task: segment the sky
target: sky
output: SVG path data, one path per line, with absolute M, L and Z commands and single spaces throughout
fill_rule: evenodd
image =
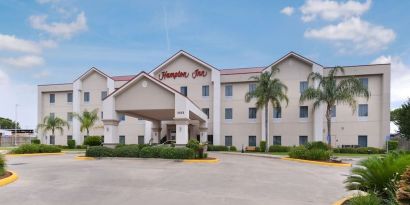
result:
M 85 0 L 1 0 L 0 5 L 0 74 L 0 116 L 15 119 L 15 113 L 17 109 L 17 119 L 24 128 L 35 128 L 37 121 L 37 85 L 42 84 L 71 82 L 91 67 L 96 67 L 110 75 L 128 75 L 151 70 L 179 50 L 185 50 L 217 68 L 233 68 L 253 66 L 267 66 L 290 51 L 296 52 L 326 66 L 361 65 L 375 63 L 391 63 L 391 109 L 397 108 L 410 97 L 410 25 L 410 1 L 405 0 L 399 1 L 345 0 L 341 1 L 333 0 L 260 1 L 240 0 L 223 1 L 211 0 L 167 1 Z

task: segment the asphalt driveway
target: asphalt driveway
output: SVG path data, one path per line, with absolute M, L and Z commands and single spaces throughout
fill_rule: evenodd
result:
M 197 205 L 208 204 L 218 205 L 223 204 L 255 204 L 302 205 L 307 204 L 328 205 L 342 197 L 346 194 L 342 181 L 349 172 L 349 168 L 339 167 L 330 167 L 273 159 L 248 156 L 240 156 L 213 153 L 209 155 L 219 158 L 220 162 L 216 164 L 193 164 L 157 159 L 108 159 L 85 161 L 74 160 L 75 155 L 69 154 L 54 156 L 19 157 L 8 157 L 8 169 L 18 172 L 19 178 L 16 182 L 0 188 L 0 199 L 2 204 L 13 205 L 29 204 L 34 205 L 73 205 L 98 204 L 102 205 L 151 204 L 181 205 L 186 204 L 193 204 Z

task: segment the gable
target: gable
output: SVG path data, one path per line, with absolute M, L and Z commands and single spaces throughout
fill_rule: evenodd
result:
M 99 73 L 95 71 L 91 71 L 81 79 L 83 88 L 92 89 L 97 89 L 106 88 L 107 86 L 107 77 L 106 77 Z

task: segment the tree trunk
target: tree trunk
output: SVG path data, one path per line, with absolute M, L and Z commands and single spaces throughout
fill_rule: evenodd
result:
M 326 112 L 327 128 L 327 133 L 328 145 L 331 146 L 331 107 L 328 107 Z
M 268 103 L 266 103 L 265 106 L 265 138 L 266 142 L 265 146 L 264 150 L 265 148 L 265 152 L 268 152 L 269 141 L 268 132 Z

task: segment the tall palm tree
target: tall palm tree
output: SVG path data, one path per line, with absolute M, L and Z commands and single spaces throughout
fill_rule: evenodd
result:
M 65 125 L 69 130 L 69 125 L 66 121 L 58 117 L 46 116 L 45 118 L 44 116 L 42 123 L 41 123 L 37 125 L 37 129 L 39 129 L 43 131 L 44 132 L 51 131 L 53 137 L 54 135 L 55 137 L 55 130 L 59 130 L 62 135 L 63 133 Z
M 255 90 L 247 92 L 245 96 L 245 101 L 249 103 L 252 99 L 256 99 L 256 105 L 257 109 L 265 108 L 265 129 L 266 147 L 264 148 L 267 153 L 268 150 L 269 141 L 268 132 L 269 134 L 268 127 L 268 107 L 270 102 L 273 107 L 281 107 L 281 102 L 286 102 L 286 106 L 289 100 L 286 94 L 288 88 L 278 78 L 274 78 L 275 74 L 279 72 L 279 68 L 272 66 L 270 71 L 264 72 L 259 76 L 253 76 L 249 79 L 255 80 L 257 84 Z
M 332 108 L 337 104 L 348 104 L 352 108 L 353 114 L 356 110 L 356 106 L 357 102 L 355 98 L 358 97 L 364 97 L 368 100 L 370 96 L 370 93 L 367 88 L 363 85 L 359 79 L 353 77 L 349 77 L 341 79 L 337 82 L 337 77 L 338 72 L 344 73 L 344 68 L 337 66 L 329 71 L 329 75 L 325 76 L 315 72 L 310 73 L 308 77 L 308 82 L 312 82 L 309 84 L 314 84 L 315 81 L 319 83 L 317 87 L 309 87 L 301 94 L 300 98 L 300 102 L 302 103 L 309 100 L 314 100 L 313 109 L 317 109 L 322 103 L 326 105 L 327 134 L 327 140 L 330 147 L 331 145 L 331 122 Z
M 81 125 L 80 127 L 80 131 L 83 132 L 85 129 L 87 134 L 86 136 L 89 136 L 89 132 L 90 128 L 92 128 L 98 120 L 98 109 L 95 109 L 90 112 L 88 110 L 84 110 L 82 114 L 74 113 L 73 116 L 74 116 L 79 120 Z

